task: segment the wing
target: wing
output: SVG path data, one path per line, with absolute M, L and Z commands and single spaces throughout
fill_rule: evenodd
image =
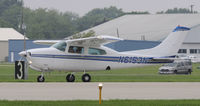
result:
M 83 38 L 71 40 L 67 40 L 68 44 L 73 45 L 77 45 L 92 46 L 96 46 L 98 47 L 104 44 L 105 44 L 118 41 L 121 40 L 123 39 L 121 39 L 116 37 L 108 36 L 103 35 L 105 36 L 101 36 L 93 37 Z M 36 41 L 32 41 L 37 44 L 50 45 L 60 42 L 62 40 L 34 40 Z
M 32 42 L 36 43 L 34 44 L 39 44 L 48 45 L 52 45 L 59 42 L 60 41 L 62 40 L 36 40 Z
M 116 37 L 108 36 L 98 36 L 96 37 L 83 38 L 79 39 L 71 40 L 66 41 L 71 45 L 80 45 L 89 46 L 93 46 L 98 47 L 105 44 L 118 41 L 121 40 L 123 39 L 121 39 Z

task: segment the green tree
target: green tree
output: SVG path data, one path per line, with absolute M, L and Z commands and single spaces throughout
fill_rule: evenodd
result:
M 12 25 L 13 28 L 17 30 L 18 30 L 18 28 L 20 17 L 20 9 L 22 8 L 16 5 L 14 5 L 12 6 L 3 12 L 1 18 L 7 22 L 11 24 L 9 25 Z
M 87 14 L 82 17 L 80 17 L 76 14 L 71 12 L 65 12 L 63 13 L 58 11 L 54 9 L 45 9 L 41 8 L 34 10 L 29 9 L 31 8 L 23 8 L 22 10 L 22 5 L 20 1 L 18 0 L 0 0 L 0 26 L 3 27 L 11 27 L 19 31 L 20 31 L 19 27 L 21 20 L 22 15 L 22 11 L 23 9 L 24 23 L 26 25 L 26 29 L 25 32 L 27 37 L 31 39 L 62 39 L 69 36 L 79 32 L 103 23 L 120 16 L 124 14 L 122 10 L 112 6 L 108 8 L 99 9 L 99 8 L 91 10 Z M 82 35 L 84 36 L 81 37 L 86 37 L 91 36 L 96 33 L 90 32 Z
M 2 16 L 2 12 L 3 14 L 5 10 L 6 11 L 8 9 L 12 8 L 12 6 L 20 6 L 20 2 L 17 1 L 19 0 L 0 0 L 0 16 Z
M 157 14 L 171 14 L 184 13 L 184 14 L 187 13 L 191 13 L 191 11 L 189 9 L 185 8 L 172 8 L 174 9 L 169 9 L 164 12 L 164 11 L 157 12 Z M 194 13 L 199 13 L 196 11 L 194 11 Z
M 11 27 L 16 29 L 16 30 L 18 29 L 19 19 L 21 5 L 20 2 L 19 2 L 16 0 L 1 0 L 0 3 L 0 21 L 1 27 Z
M 92 37 L 96 35 L 94 31 L 92 30 L 91 30 L 86 33 L 78 33 L 72 36 L 71 38 L 74 39 L 83 38 Z
M 75 33 L 76 32 L 76 28 L 74 24 L 74 19 L 78 16 L 71 13 L 65 12 L 64 14 L 59 12 L 56 10 L 50 9 L 52 10 L 43 9 L 39 8 L 41 9 L 34 10 L 26 9 L 25 16 L 25 22 L 27 26 L 27 31 L 26 29 L 27 35 L 28 37 L 32 39 L 60 39 L 71 35 Z
M 123 13 L 122 9 L 119 9 L 113 6 L 112 6 L 108 8 L 99 9 L 99 8 L 94 9 L 90 11 L 84 16 L 79 19 L 77 23 L 79 25 L 78 29 L 79 31 L 83 31 L 84 30 L 95 26 L 103 23 L 110 20 L 120 16 L 124 14 Z
M 12 25 L 6 21 L 1 18 L 0 19 L 0 27 L 12 27 Z
M 131 12 L 127 12 L 123 14 L 151 14 L 147 11 L 133 11 Z

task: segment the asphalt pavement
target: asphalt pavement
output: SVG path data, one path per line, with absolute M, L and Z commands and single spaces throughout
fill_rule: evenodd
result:
M 78 83 L 69 83 L 65 82 L 59 83 L 23 83 L 19 82 L 21 83 L 0 83 L 0 99 L 3 100 L 98 100 L 99 91 L 98 86 L 99 83 L 95 82 L 85 83 L 82 82 Z M 110 82 L 105 82 L 104 84 L 103 82 L 102 96 L 103 100 L 118 99 L 142 99 L 148 100 L 159 99 L 200 99 L 200 83 L 198 82 L 124 82 L 120 83 L 118 82 L 114 83 Z

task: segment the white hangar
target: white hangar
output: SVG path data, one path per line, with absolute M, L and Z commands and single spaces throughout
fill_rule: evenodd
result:
M 8 41 L 11 39 L 24 39 L 24 36 L 12 28 L 0 28 L 0 62 L 4 61 L 8 61 L 8 54 L 9 56 L 8 51 L 9 51 L 8 48 L 9 50 L 8 45 L 9 47 Z
M 129 40 L 138 40 L 157 41 L 161 41 L 171 32 L 179 25 L 191 28 L 191 29 L 186 38 L 182 46 L 179 51 L 179 53 L 184 54 L 186 54 L 200 57 L 200 14 L 160 14 L 152 15 L 146 14 L 148 15 L 125 15 L 97 26 L 82 32 L 87 32 L 91 30 L 95 31 L 96 35 L 105 35 L 118 36 L 121 38 Z

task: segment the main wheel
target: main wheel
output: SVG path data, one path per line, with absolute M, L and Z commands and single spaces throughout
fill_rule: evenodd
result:
M 41 75 L 37 77 L 37 82 L 44 82 L 45 80 L 44 76 Z
M 91 78 L 92 77 L 88 74 L 83 74 L 82 77 L 82 81 L 85 82 L 90 82 Z
M 72 74 L 68 74 L 66 77 L 66 81 L 69 82 L 74 82 L 75 80 L 75 76 Z
M 191 75 L 192 71 L 189 69 L 187 74 L 190 75 Z
M 176 74 L 178 74 L 176 69 L 174 72 Z

